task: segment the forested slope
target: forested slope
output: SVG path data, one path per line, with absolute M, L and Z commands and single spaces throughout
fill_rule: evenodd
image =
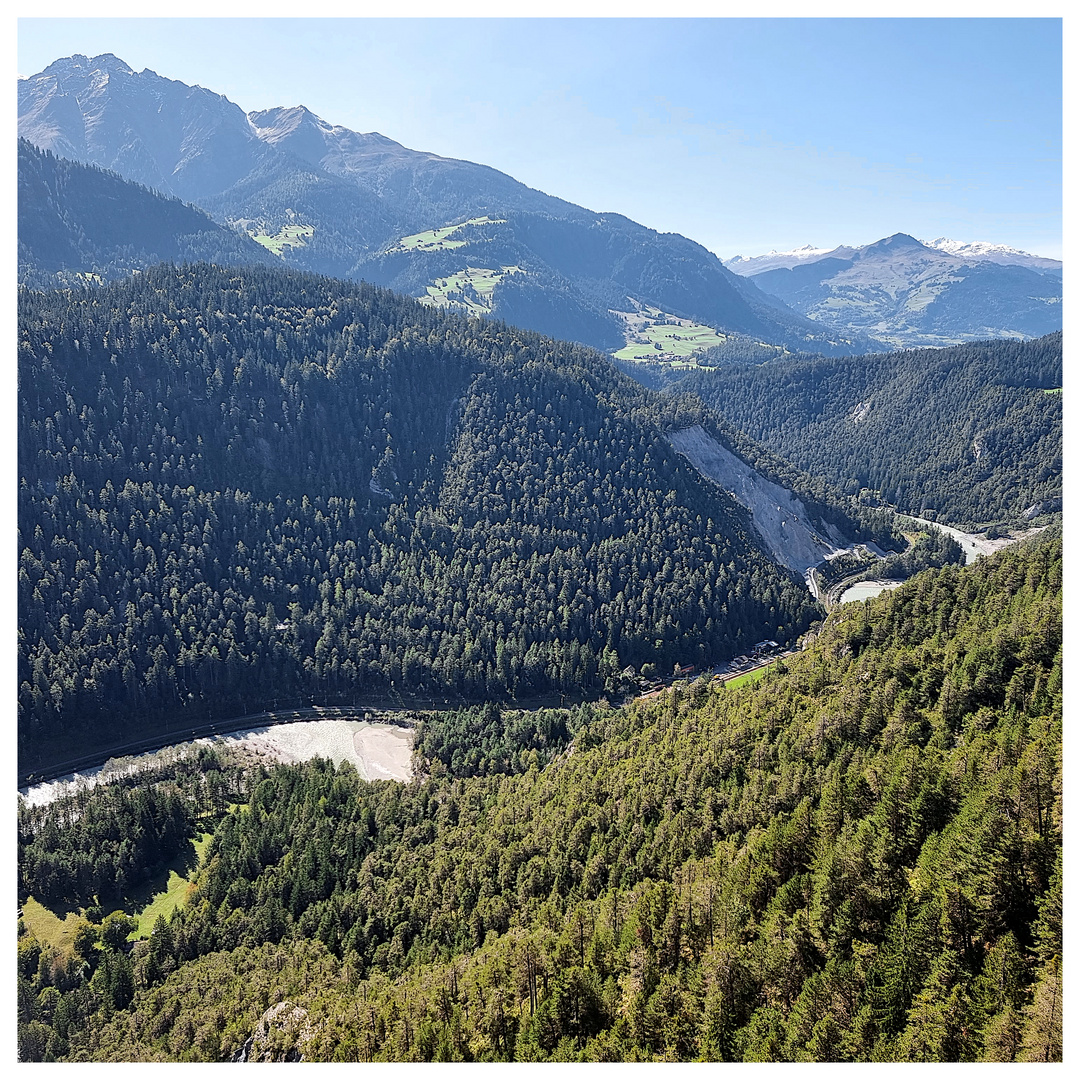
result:
M 1058 391 L 1062 384 L 1062 337 L 1059 332 L 1030 342 L 1000 341 L 854 358 L 777 361 L 759 365 L 726 366 L 692 374 L 675 385 L 695 392 L 735 426 L 812 475 L 822 476 L 853 496 L 865 489 L 908 514 L 934 510 L 941 521 L 962 526 L 1019 520 L 1031 507 L 1061 509 L 1062 401 Z
M 625 342 L 609 308 L 632 309 L 630 297 L 735 331 L 827 354 L 847 354 L 866 347 L 865 340 L 807 320 L 726 269 L 713 253 L 683 236 L 658 232 L 616 214 L 594 212 L 531 188 L 489 166 L 410 149 L 377 132 L 361 133 L 326 122 L 302 106 L 264 109 L 247 115 L 220 93 L 134 69 L 110 53 L 92 57 L 75 53 L 18 82 L 20 135 L 44 150 L 108 168 L 130 180 L 198 204 L 219 221 L 268 240 L 298 228 L 301 234 L 275 248 L 285 267 L 372 282 L 420 296 L 439 278 L 476 266 L 494 273 L 511 262 L 522 270 L 494 289 L 495 316 L 552 336 L 615 349 Z M 498 244 L 474 246 L 449 260 L 417 250 L 390 255 L 406 237 L 481 217 L 497 219 L 504 234 Z
M 44 288 L 124 276 L 164 261 L 203 260 L 229 265 L 267 265 L 276 258 L 246 235 L 215 223 L 205 212 L 174 198 L 164 196 L 103 169 L 59 158 L 20 138 L 18 145 L 18 257 L 20 282 Z
M 809 649 L 754 686 L 716 692 L 702 682 L 588 721 L 568 751 L 522 775 L 434 776 L 407 784 L 361 782 L 351 769 L 316 763 L 255 774 L 240 805 L 222 815 L 188 906 L 133 949 L 112 933 L 83 933 L 82 956 L 66 962 L 26 934 L 20 939 L 20 1046 L 23 1057 L 126 1060 L 228 1060 L 262 1026 L 247 1055 L 312 1060 L 1053 1060 L 1061 1057 L 1061 544 L 1059 538 L 1004 551 L 971 567 L 930 570 L 879 600 L 842 607 Z M 62 828 L 72 811 L 63 807 L 23 817 L 21 844 Z M 196 783 L 191 813 L 210 813 L 205 785 Z
M 281 271 L 165 266 L 93 293 L 22 293 L 20 310 L 19 495 L 20 733 L 23 754 L 42 754 L 52 738 L 121 737 L 174 721 L 246 713 L 278 703 L 351 701 L 372 688 L 445 692 L 477 698 L 574 690 L 597 691 L 625 664 L 711 663 L 764 638 L 793 640 L 818 611 L 798 581 L 765 556 L 744 510 L 670 448 L 666 433 L 702 423 L 845 529 L 888 543 L 887 522 L 855 521 L 830 503 L 828 486 L 810 482 L 731 431 L 698 403 L 661 398 L 635 385 L 597 353 L 482 320 L 448 316 L 379 290 Z

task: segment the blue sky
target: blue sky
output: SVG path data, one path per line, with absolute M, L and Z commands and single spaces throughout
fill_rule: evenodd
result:
M 361 131 L 378 131 L 406 145 L 489 164 L 532 186 L 596 210 L 618 212 L 654 228 L 686 234 L 726 258 L 800 246 L 858 245 L 900 231 L 925 239 L 989 240 L 1054 257 L 1061 256 L 1062 58 L 1059 19 L 728 19 L 548 18 L 542 19 L 20 18 L 17 71 L 32 75 L 60 56 L 112 52 L 132 66 L 219 91 L 246 110 L 303 103 L 326 120 Z

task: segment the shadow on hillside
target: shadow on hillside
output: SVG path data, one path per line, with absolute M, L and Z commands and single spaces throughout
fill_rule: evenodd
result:
M 158 867 L 155 871 L 136 886 L 126 890 L 122 898 L 115 906 L 120 907 L 126 912 L 136 914 L 151 904 L 156 896 L 168 891 L 171 872 L 175 871 L 181 878 L 189 878 L 199 866 L 199 857 L 194 841 L 189 841 L 181 851 L 170 861 Z M 111 910 L 115 909 L 106 904 L 104 909 Z

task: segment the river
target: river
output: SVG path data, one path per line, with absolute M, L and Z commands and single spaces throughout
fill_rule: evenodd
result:
M 29 805 L 44 805 L 79 788 L 111 781 L 136 770 L 139 762 L 160 754 L 175 754 L 196 744 L 247 747 L 281 762 L 300 762 L 319 756 L 329 758 L 337 764 L 347 761 L 354 765 L 361 777 L 368 780 L 390 779 L 407 782 L 411 777 L 413 731 L 393 725 L 351 720 L 327 719 L 276 724 L 200 739 L 124 759 L 120 767 L 105 765 L 19 789 L 19 793 Z
M 967 533 L 949 526 L 910 515 L 902 515 L 921 525 L 932 527 L 944 532 L 953 537 L 961 546 L 964 552 L 966 565 L 971 565 L 980 555 L 989 555 L 1003 548 L 1038 534 L 1047 526 L 1043 526 L 1008 534 L 998 539 L 989 539 L 984 535 Z

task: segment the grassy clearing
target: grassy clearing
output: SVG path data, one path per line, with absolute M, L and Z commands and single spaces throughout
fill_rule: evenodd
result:
M 74 933 L 77 928 L 84 920 L 77 911 L 67 911 L 62 918 L 31 897 L 22 904 L 22 917 L 25 927 L 44 945 L 50 945 L 58 949 L 61 953 L 68 954 L 72 953 Z
M 159 914 L 168 919 L 172 912 L 185 902 L 193 886 L 195 873 L 212 838 L 212 833 L 202 833 L 171 863 L 139 888 L 131 891 L 118 906 L 137 920 L 137 929 L 129 936 L 130 940 L 148 937 Z M 75 931 L 85 920 L 80 910 L 51 910 L 30 896 L 22 905 L 22 918 L 25 926 L 43 944 L 52 945 L 66 955 L 72 951 Z M 114 910 L 114 906 L 105 905 L 105 913 Z
M 726 688 L 734 688 L 752 683 L 757 681 L 763 677 L 775 663 L 775 660 L 773 663 L 752 671 L 745 673 L 725 682 L 724 684 Z
M 305 246 L 307 241 L 315 233 L 312 225 L 285 225 L 275 234 L 271 235 L 266 233 L 254 231 L 249 233 L 254 240 L 280 257 L 286 248 Z
M 626 346 L 613 354 L 617 360 L 647 362 L 664 362 L 678 365 L 695 366 L 691 358 L 709 348 L 724 343 L 726 336 L 713 328 L 684 319 L 650 306 L 640 305 L 636 312 L 621 313 L 625 323 Z
M 57 272 L 56 277 L 66 284 L 82 285 L 86 284 L 100 286 L 105 284 L 105 279 L 98 273 L 86 271 L 72 271 L 62 270 Z
M 212 837 L 212 833 L 203 833 L 192 843 L 190 852 L 182 854 L 170 865 L 131 897 L 138 909 L 133 914 L 139 924 L 131 939 L 148 938 L 159 915 L 168 919 L 174 910 L 184 904 L 193 886 L 194 874 L 201 862 L 205 851 Z
M 427 286 L 427 295 L 420 298 L 422 302 L 464 312 L 473 315 L 485 315 L 491 313 L 493 292 L 497 284 L 509 274 L 524 272 L 518 266 L 505 266 L 498 270 L 486 268 L 468 267 L 452 275 L 436 279 L 432 285 Z
M 402 238 L 391 247 L 387 249 L 388 253 L 403 251 L 442 251 L 456 249 L 467 245 L 470 241 L 463 239 L 451 239 L 454 233 L 469 226 L 493 225 L 504 224 L 506 219 L 493 219 L 488 216 L 475 218 L 453 225 L 427 231 Z

